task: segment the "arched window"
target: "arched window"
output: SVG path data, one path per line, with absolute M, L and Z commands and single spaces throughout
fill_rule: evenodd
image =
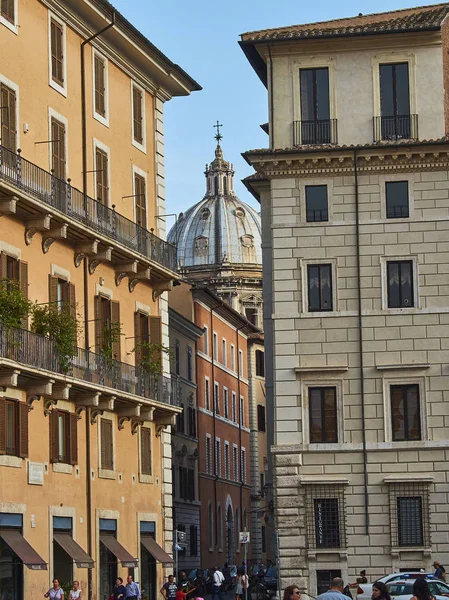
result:
M 226 196 L 228 193 L 228 181 L 226 176 L 224 176 L 223 181 L 223 192 Z
M 214 179 L 215 195 L 218 195 L 219 193 L 219 177 L 217 174 Z
M 213 524 L 214 526 L 213 519 L 213 513 L 212 506 L 211 502 L 209 502 L 208 507 L 208 517 L 209 539 L 209 550 L 213 550 L 214 543 Z
M 218 506 L 217 515 L 217 525 L 218 545 L 218 549 L 222 551 L 223 543 L 223 528 L 222 511 L 220 503 Z

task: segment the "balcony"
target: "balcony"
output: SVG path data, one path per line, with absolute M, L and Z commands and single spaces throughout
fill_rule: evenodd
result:
M 293 121 L 293 145 L 312 145 L 337 144 L 337 119 L 328 119 L 324 120 L 302 121 Z
M 410 114 L 412 115 L 394 116 L 378 116 L 373 118 L 373 130 L 374 142 L 385 141 L 410 140 L 418 140 L 418 114 Z
M 172 276 L 176 270 L 176 247 L 108 207 L 88 196 L 70 185 L 70 181 L 59 180 L 50 173 L 23 158 L 19 152 L 15 153 L 0 145 L 0 183 L 4 198 L 6 192 L 9 196 L 20 195 L 17 211 L 17 216 L 35 217 L 48 213 L 52 219 L 51 224 L 67 225 L 69 231 L 66 237 L 80 243 L 88 238 L 97 239 L 106 249 L 111 245 L 117 260 L 139 259 L 142 264 L 160 271 L 166 278 Z M 32 212 L 28 201 L 38 201 L 33 203 Z
M 10 328 L 0 325 L 0 385 L 19 386 L 27 388 L 28 396 L 33 395 L 32 389 L 40 388 L 36 395 L 59 399 L 70 399 L 83 405 L 87 396 L 96 398 L 90 406 L 101 406 L 102 399 L 115 399 L 115 404 L 125 415 L 127 406 L 133 406 L 132 416 L 136 418 L 140 415 L 142 409 L 166 413 L 169 407 L 178 407 L 180 400 L 178 387 L 171 384 L 171 379 L 162 375 L 150 374 L 142 368 L 115 360 L 109 360 L 103 356 L 80 348 L 74 348 L 73 355 L 67 357 L 60 354 L 54 340 L 22 329 Z

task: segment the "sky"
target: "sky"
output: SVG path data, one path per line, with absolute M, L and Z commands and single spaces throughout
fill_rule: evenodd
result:
M 268 118 L 266 89 L 249 64 L 238 43 L 240 34 L 248 31 L 311 22 L 411 7 L 434 4 L 439 0 L 366 0 L 314 0 L 222 0 L 218 2 L 211 0 L 111 0 L 115 7 L 173 62 L 178 64 L 202 86 L 203 90 L 186 97 L 174 98 L 165 104 L 165 136 L 167 213 L 179 213 L 200 201 L 205 193 L 204 165 L 213 160 L 216 142 L 214 125 L 218 119 L 222 126 L 223 139 L 221 143 L 225 159 L 235 165 L 235 190 L 239 199 L 257 208 L 257 203 L 240 181 L 253 172 L 241 156 L 242 151 L 268 146 L 268 137 L 260 127 Z

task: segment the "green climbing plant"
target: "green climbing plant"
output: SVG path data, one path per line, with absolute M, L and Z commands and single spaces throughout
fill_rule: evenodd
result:
M 144 341 L 138 343 L 132 350 L 139 358 L 136 366 L 142 367 L 145 371 L 151 375 L 157 375 L 162 373 L 162 355 L 164 354 L 168 355 L 171 360 L 172 356 L 172 352 L 169 347 L 158 343 L 153 343 L 149 341 Z
M 60 367 L 63 372 L 67 372 L 69 367 L 70 359 L 75 355 L 78 340 L 79 324 L 77 314 L 72 312 L 71 308 L 67 303 L 60 306 L 53 304 L 47 304 L 43 305 L 35 304 L 32 307 L 32 319 L 31 330 L 36 333 L 54 340 L 57 348 L 60 363 Z
M 24 320 L 28 317 L 32 310 L 32 302 L 25 297 L 21 289 L 19 282 L 11 279 L 2 279 L 0 282 L 0 322 L 5 326 L 18 328 L 22 327 Z
M 115 358 L 113 351 L 114 345 L 119 341 L 122 334 L 121 327 L 121 323 L 117 322 L 112 322 L 104 327 L 102 336 L 100 349 L 100 353 L 103 357 L 108 367 L 112 367 Z

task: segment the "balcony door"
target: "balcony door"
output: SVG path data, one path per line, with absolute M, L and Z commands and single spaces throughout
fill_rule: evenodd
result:
M 300 69 L 300 96 L 301 118 L 301 144 L 319 144 L 331 142 L 330 111 L 329 86 L 329 72 L 328 68 Z
M 381 129 L 382 139 L 409 139 L 411 135 L 410 97 L 409 78 L 409 67 L 408 63 L 380 64 L 380 97 L 381 119 Z

